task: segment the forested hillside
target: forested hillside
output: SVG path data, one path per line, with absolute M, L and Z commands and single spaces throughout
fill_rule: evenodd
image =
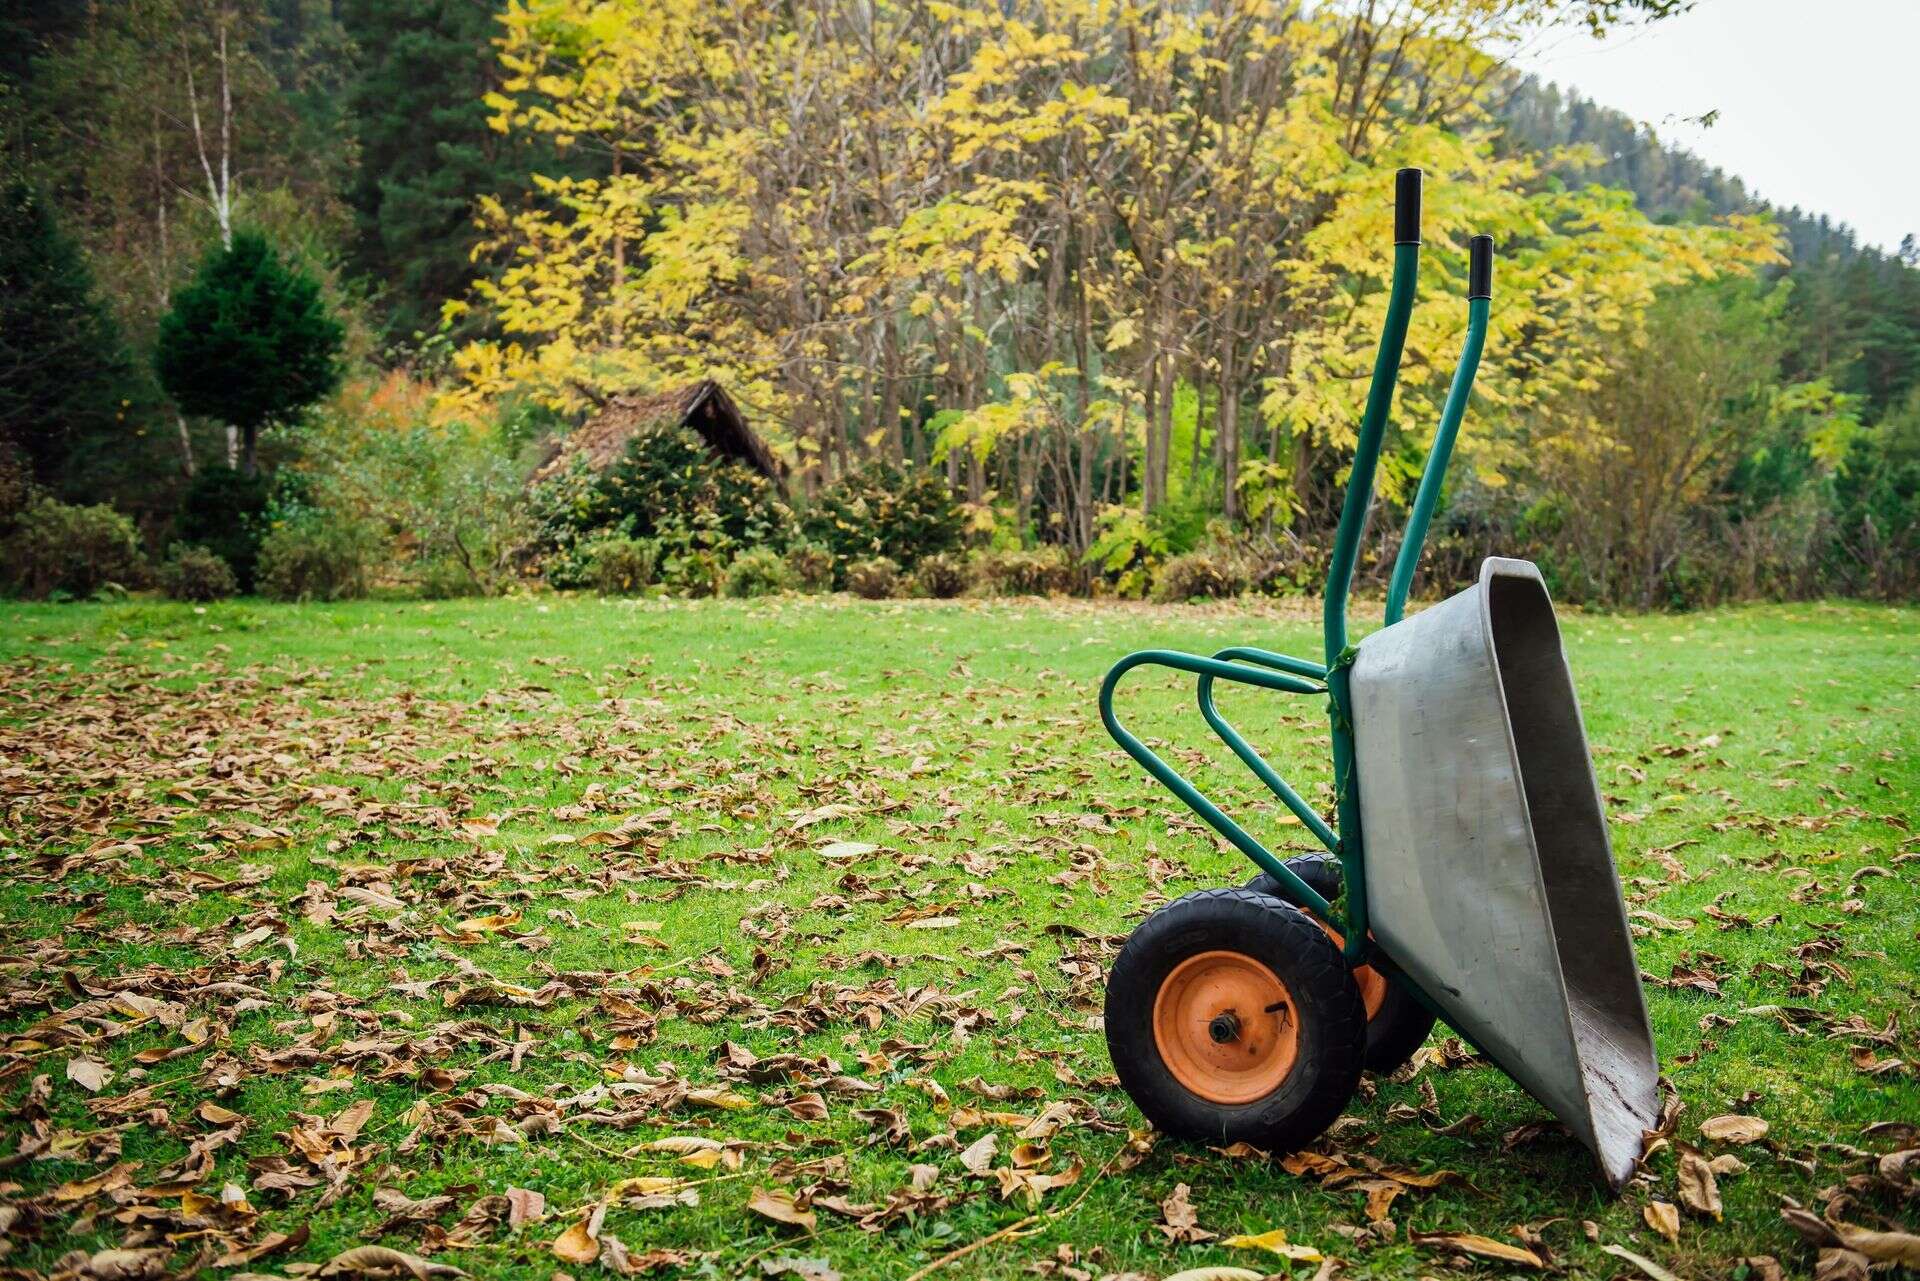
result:
M 5 184 L 0 430 L 8 455 L 5 518 L 20 546 L 71 543 L 83 526 L 130 565 L 177 545 L 216 550 L 246 588 L 270 533 L 269 566 L 330 564 L 325 590 L 474 591 L 659 578 L 682 590 L 716 590 L 748 550 L 793 582 L 822 554 L 837 585 L 860 557 L 887 559 L 906 581 L 926 554 L 993 563 L 984 585 L 1179 595 L 1298 590 L 1318 577 L 1385 295 L 1387 192 L 1400 165 L 1429 173 L 1427 265 L 1366 564 L 1390 549 L 1461 340 L 1466 236 L 1485 231 L 1501 246 L 1493 332 L 1438 534 L 1441 582 L 1489 550 L 1534 555 L 1569 598 L 1666 607 L 1748 595 L 1911 594 L 1920 575 L 1920 279 L 1912 240 L 1888 257 L 1816 213 L 1763 209 L 1741 186 L 1624 116 L 1512 75 L 1501 60 L 1527 34 L 1569 23 L 1605 33 L 1661 20 L 1667 0 L 1569 0 L 1320 9 L 1274 0 L 1116 14 L 1090 0 L 714 7 L 689 0 L 9 0 L 0 19 Z M 658 394 L 709 377 L 723 386 L 789 469 L 780 513 L 753 525 L 676 491 L 609 492 L 606 476 L 525 487 L 549 440 L 617 396 Z M 925 494 L 933 514 L 846 532 L 820 511 L 870 512 L 864 494 Z M 267 350 L 300 388 L 237 398 Z M 641 537 L 630 513 L 692 503 Z M 220 342 L 191 331 L 193 315 L 232 321 Z M 666 473 L 637 456 L 624 483 Z

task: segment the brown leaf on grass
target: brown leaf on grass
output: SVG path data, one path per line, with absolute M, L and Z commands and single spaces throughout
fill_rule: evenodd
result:
M 812 1210 L 799 1205 L 792 1194 L 782 1189 L 755 1188 L 747 1207 L 749 1211 L 783 1225 L 799 1228 L 809 1233 L 815 1230 L 818 1219 Z
M 92 1093 L 97 1093 L 111 1081 L 113 1075 L 103 1062 L 90 1056 L 80 1055 L 68 1060 L 65 1067 L 66 1078 Z
M 1427 1247 L 1504 1261 L 1535 1269 L 1545 1268 L 1545 1262 L 1532 1250 L 1476 1234 L 1447 1232 L 1425 1233 L 1415 1231 L 1409 1233 L 1409 1242 L 1416 1246 Z
M 1753 1281 L 1784 1281 L 1784 1272 L 1778 1259 L 1771 1255 L 1744 1256 L 1736 1263 L 1746 1268 Z
M 972 1174 L 984 1176 L 988 1174 L 994 1158 L 998 1150 L 998 1140 L 996 1134 L 988 1133 L 971 1144 L 959 1154 L 959 1160 L 963 1167 Z
M 1002 1199 L 1010 1199 L 1016 1194 L 1023 1194 L 1030 1206 L 1037 1206 L 1047 1192 L 1070 1186 L 1077 1182 L 1084 1171 L 1084 1163 L 1076 1155 L 1065 1169 L 1049 1174 L 1011 1167 L 997 1167 L 992 1172 L 998 1184 Z
M 1632 1265 L 1654 1281 L 1681 1281 L 1674 1274 L 1659 1264 L 1635 1252 L 1614 1244 L 1604 1244 L 1600 1247 L 1603 1252 L 1620 1259 Z
M 1168 1240 L 1177 1243 L 1197 1243 L 1213 1239 L 1217 1234 L 1200 1227 L 1196 1211 L 1190 1201 L 1190 1186 L 1184 1182 L 1176 1185 L 1172 1192 L 1161 1202 L 1162 1223 L 1158 1226 Z
M 1860 1253 L 1876 1263 L 1890 1263 L 1912 1270 L 1920 1270 L 1920 1235 L 1901 1231 L 1876 1231 L 1841 1222 L 1822 1219 L 1806 1210 L 1789 1207 L 1781 1211 L 1782 1218 L 1790 1228 L 1810 1243 L 1822 1247 L 1840 1247 Z
M 82 1201 L 106 1191 L 110 1191 L 129 1185 L 132 1181 L 132 1174 L 139 1166 L 139 1162 L 123 1161 L 92 1177 L 62 1184 L 53 1191 L 53 1199 L 57 1202 Z
M 1313 1247 L 1290 1243 L 1284 1228 L 1273 1228 L 1264 1233 L 1249 1235 L 1245 1234 L 1228 1237 L 1221 1241 L 1222 1246 L 1233 1248 L 1266 1250 L 1290 1261 L 1324 1262 L 1321 1252 Z
M 154 1247 L 111 1249 L 95 1252 L 81 1264 L 77 1275 L 85 1281 L 157 1281 L 168 1273 L 167 1265 L 172 1252 L 171 1247 Z
M 309 1225 L 302 1223 L 291 1232 L 271 1232 L 244 1246 L 237 1244 L 230 1246 L 226 1253 L 215 1261 L 215 1266 L 222 1268 L 238 1267 L 281 1252 L 301 1248 L 308 1241 L 310 1233 Z
M 1719 1221 L 1724 1216 L 1714 1168 L 1701 1154 L 1689 1147 L 1681 1146 L 1678 1173 L 1678 1192 L 1680 1203 L 1693 1213 Z
M 1647 1226 L 1671 1243 L 1677 1243 L 1680 1224 L 1678 1209 L 1671 1203 L 1660 1200 L 1653 1200 L 1643 1207 L 1643 1218 Z
M 550 1244 L 550 1251 L 563 1262 L 583 1264 L 594 1262 L 600 1255 L 599 1230 L 606 1208 L 604 1201 L 592 1211 L 571 1224 Z
M 507 1220 L 509 1227 L 517 1229 L 529 1222 L 539 1221 L 545 1214 L 545 1196 L 538 1191 L 516 1187 L 509 1187 L 504 1194 L 509 1206 Z
M 454 1265 L 429 1261 L 418 1256 L 385 1246 L 365 1245 L 342 1251 L 326 1262 L 315 1275 L 319 1277 L 391 1277 L 406 1274 L 420 1281 L 438 1277 L 455 1278 L 467 1277 L 467 1273 Z
M 1737 1114 L 1727 1114 L 1709 1118 L 1701 1123 L 1700 1130 L 1702 1137 L 1710 1141 L 1737 1144 L 1746 1144 L 1756 1142 L 1768 1133 L 1769 1125 L 1763 1118 Z
M 829 1112 L 824 1098 L 819 1092 L 807 1092 L 793 1097 L 784 1104 L 784 1110 L 798 1119 L 805 1121 L 821 1121 L 828 1118 Z
M 1366 1195 L 1365 1214 L 1370 1223 L 1387 1220 L 1392 1203 L 1403 1191 L 1403 1185 L 1391 1180 L 1370 1180 L 1355 1186 L 1364 1189 Z
M 867 1124 L 872 1132 L 871 1141 L 894 1146 L 904 1146 L 910 1142 L 911 1134 L 903 1108 L 870 1108 L 853 1110 L 853 1116 Z
M 1814 1281 L 1868 1281 L 1871 1261 L 1862 1253 L 1842 1247 L 1827 1247 L 1819 1251 L 1814 1272 Z
M 761 1259 L 760 1266 L 762 1274 L 769 1277 L 786 1276 L 796 1277 L 801 1281 L 841 1281 L 841 1274 L 834 1270 L 827 1259 L 792 1256 L 782 1256 Z
M 1214 1265 L 1180 1271 L 1167 1277 L 1163 1281 L 1265 1281 L 1266 1274 L 1261 1271 L 1230 1265 Z

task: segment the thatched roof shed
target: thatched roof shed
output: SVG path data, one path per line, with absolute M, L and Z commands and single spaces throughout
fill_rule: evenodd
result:
M 582 454 L 596 471 L 606 470 L 623 456 L 630 441 L 645 432 L 684 425 L 696 431 L 716 456 L 740 461 L 784 488 L 785 467 L 746 422 L 736 403 L 716 381 L 704 381 L 650 395 L 618 395 L 605 400 L 596 413 L 558 444 L 554 452 L 535 473 L 536 481 L 554 473 L 574 454 Z

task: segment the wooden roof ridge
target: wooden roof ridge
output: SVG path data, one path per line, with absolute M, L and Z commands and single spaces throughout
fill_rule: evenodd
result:
M 687 426 L 697 432 L 716 456 L 740 461 L 784 488 L 786 467 L 746 421 L 736 402 L 716 380 L 707 379 L 650 393 L 621 393 L 606 398 L 589 418 L 559 442 L 533 476 L 537 481 L 554 473 L 571 457 L 582 454 L 594 470 L 603 471 L 618 461 L 637 434 L 664 426 Z

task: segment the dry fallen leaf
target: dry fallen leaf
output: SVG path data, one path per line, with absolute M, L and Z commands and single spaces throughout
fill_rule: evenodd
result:
M 545 1214 L 545 1196 L 538 1191 L 516 1187 L 508 1187 L 505 1193 L 508 1203 L 508 1223 L 511 1228 L 518 1228 L 529 1222 L 539 1221 Z
M 428 1281 L 436 1277 L 459 1278 L 469 1275 L 454 1265 L 435 1262 L 390 1247 L 367 1245 L 348 1249 L 333 1256 L 315 1275 L 321 1277 L 358 1276 L 395 1276 L 405 1272 L 419 1281 Z
M 1163 1222 L 1159 1228 L 1170 1241 L 1178 1243 L 1196 1243 L 1213 1239 L 1217 1234 L 1199 1227 L 1197 1214 L 1190 1200 L 1190 1186 L 1180 1182 L 1161 1203 Z
M 996 1134 L 988 1133 L 971 1144 L 959 1154 L 960 1165 L 971 1173 L 984 1176 L 988 1173 L 999 1147 Z
M 1841 1222 L 1825 1220 L 1805 1210 L 1794 1208 L 1781 1210 L 1782 1218 L 1790 1228 L 1812 1244 L 1822 1247 L 1839 1247 L 1864 1255 L 1874 1262 L 1891 1263 L 1909 1269 L 1920 1270 L 1920 1235 L 1898 1231 L 1876 1231 Z
M 1678 1192 L 1680 1203 L 1693 1213 L 1719 1221 L 1724 1215 L 1714 1170 L 1709 1162 L 1696 1151 L 1683 1147 L 1680 1153 L 1678 1173 Z
M 1266 1274 L 1252 1269 L 1228 1265 L 1217 1265 L 1180 1271 L 1165 1278 L 1164 1281 L 1265 1281 Z
M 1726 1114 L 1707 1119 L 1701 1123 L 1700 1132 L 1704 1138 L 1712 1141 L 1739 1144 L 1756 1142 L 1767 1134 L 1769 1127 L 1765 1120 L 1758 1117 L 1736 1114 Z
M 171 1247 L 126 1248 L 101 1250 L 86 1258 L 78 1275 L 87 1281 L 155 1281 L 166 1276 L 168 1261 L 172 1253 Z
M 1653 1200 L 1643 1207 L 1643 1218 L 1649 1228 L 1671 1243 L 1678 1243 L 1680 1222 L 1677 1208 L 1671 1203 L 1660 1200 Z
M 551 1244 L 551 1252 L 563 1262 L 583 1264 L 591 1263 L 599 1257 L 598 1224 L 603 1212 L 603 1207 L 571 1223 Z
M 1544 1268 L 1544 1261 L 1532 1250 L 1476 1234 L 1444 1232 L 1434 1233 L 1410 1232 L 1409 1241 L 1416 1246 L 1427 1246 L 1509 1262 L 1536 1269 Z
M 800 1228 L 809 1233 L 815 1231 L 817 1220 L 815 1213 L 798 1205 L 791 1193 L 781 1189 L 756 1188 L 746 1208 L 752 1212 L 781 1224 Z
M 1224 1239 L 1221 1244 L 1228 1247 L 1265 1250 L 1292 1261 L 1311 1262 L 1322 1262 L 1323 1255 L 1313 1247 L 1289 1243 L 1284 1228 L 1274 1228 L 1256 1235 L 1236 1235 Z
M 1675 1275 L 1660 1265 L 1644 1256 L 1620 1246 L 1611 1244 L 1604 1244 L 1600 1247 L 1603 1252 L 1618 1258 L 1638 1268 L 1653 1281 L 1681 1281 Z
M 81 1055 L 68 1060 L 65 1067 L 65 1074 L 68 1079 L 90 1092 L 96 1093 L 112 1080 L 112 1074 L 103 1062 L 88 1056 Z

